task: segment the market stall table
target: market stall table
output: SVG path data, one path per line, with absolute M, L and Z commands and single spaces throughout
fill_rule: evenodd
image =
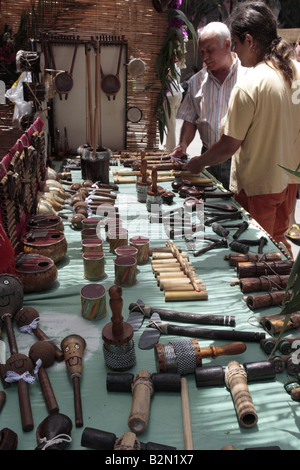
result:
M 58 276 L 55 282 L 47 291 L 24 294 L 23 307 L 34 307 L 40 314 L 39 325 L 48 337 L 60 345 L 62 340 L 70 335 L 79 335 L 85 340 L 85 345 L 80 382 L 83 424 L 80 428 L 75 425 L 73 390 L 64 362 L 58 361 L 46 369 L 57 400 L 60 413 L 66 415 L 72 421 L 71 440 L 67 445 L 68 450 L 87 449 L 80 444 L 85 427 L 101 430 L 120 437 L 129 431 L 128 420 L 133 395 L 106 390 L 107 374 L 111 372 L 105 362 L 103 351 L 102 328 L 110 322 L 112 313 L 109 304 L 109 289 L 115 282 L 115 253 L 110 252 L 110 244 L 106 239 L 105 228 L 101 227 L 105 263 L 104 268 L 105 276 L 96 282 L 106 289 L 106 315 L 99 320 L 89 320 L 81 315 L 81 289 L 91 282 L 84 277 L 84 269 L 81 240 L 81 231 L 72 227 L 73 208 L 67 206 L 62 213 L 68 217 L 64 222 L 64 234 L 67 241 L 67 251 L 63 259 L 57 263 Z M 255 447 L 278 446 L 284 450 L 295 450 L 299 448 L 299 406 L 284 389 L 284 385 L 291 377 L 285 370 L 272 379 L 252 381 L 248 386 L 257 414 L 257 423 L 249 429 L 242 429 L 238 422 L 230 391 L 225 386 L 197 387 L 194 373 L 186 373 L 193 445 L 195 450 L 219 450 L 225 446 L 233 446 L 239 449 Z M 205 251 L 195 258 L 192 253 L 208 245 L 201 235 L 187 242 L 181 237 L 174 236 L 173 243 L 188 255 L 195 273 L 206 286 L 207 298 L 200 300 L 182 300 L 166 301 L 163 290 L 159 288 L 151 264 L 151 254 L 147 262 L 137 265 L 135 285 L 122 287 L 123 306 L 121 311 L 125 322 L 129 316 L 129 306 L 137 303 L 139 299 L 146 305 L 156 308 L 213 316 L 228 315 L 235 318 L 235 330 L 242 332 L 264 332 L 258 321 L 259 316 L 280 313 L 280 306 L 273 306 L 252 312 L 247 305 L 240 287 L 232 284 L 232 280 L 238 278 L 235 269 L 224 257 L 232 252 L 229 245 Z M 136 437 L 143 442 L 154 442 L 184 451 L 185 445 L 184 429 L 180 393 L 172 391 L 155 391 L 152 397 L 147 429 Z M 128 239 L 138 236 L 150 238 L 150 248 L 165 246 L 169 239 L 162 223 L 150 223 L 150 214 L 145 203 L 138 202 L 135 182 L 120 185 L 115 202 L 120 217 L 128 233 Z M 20 417 L 17 388 L 13 387 L 6 388 L 6 401 L 1 412 L 1 429 L 8 427 L 18 435 L 18 450 L 32 450 L 37 446 L 36 431 L 41 422 L 48 417 L 46 404 L 40 387 L 36 383 L 28 386 L 35 429 L 29 432 L 23 432 Z M 224 367 L 232 360 L 237 360 L 240 364 L 265 361 L 269 358 L 257 341 L 246 342 L 246 351 L 234 356 L 203 357 L 202 366 L 214 365 Z M 139 349 L 139 340 L 149 322 L 145 320 L 133 335 L 136 357 L 135 365 L 127 372 L 137 375 L 142 370 L 147 370 L 151 374 L 158 372 L 154 349 Z M 33 343 L 38 340 L 35 336 L 21 332 L 15 322 L 14 329 L 20 354 L 27 354 Z M 242 219 L 250 224 L 241 238 L 257 240 L 268 235 L 242 210 Z M 200 349 L 211 346 L 222 347 L 227 341 L 217 339 L 197 338 Z M 183 200 L 177 193 L 171 206 L 163 203 L 162 210 L 169 211 L 183 206 Z M 282 260 L 288 258 L 269 238 L 263 252 L 280 252 Z M 169 335 L 160 335 L 159 343 L 165 345 L 185 338 Z M 217 238 L 210 225 L 206 225 L 204 236 Z M 81 171 L 72 171 L 72 180 L 81 182 Z M 214 199 L 216 203 L 235 204 L 234 200 Z M 161 182 L 160 186 L 171 192 L 171 182 Z M 237 221 L 220 220 L 219 224 L 232 225 Z M 257 253 L 257 245 L 249 247 L 249 253 Z M 2 338 L 7 343 L 8 338 L 3 327 Z M 209 329 L 221 329 L 218 325 L 208 325 Z M 224 330 L 233 329 L 233 326 L 224 326 Z M 286 333 L 295 337 L 295 331 Z M 178 321 L 183 327 L 188 324 Z

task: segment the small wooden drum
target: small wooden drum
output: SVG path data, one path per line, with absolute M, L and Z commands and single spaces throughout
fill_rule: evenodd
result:
M 15 259 L 17 277 L 22 281 L 24 288 L 24 293 L 37 292 L 43 291 L 49 289 L 56 280 L 57 278 L 57 269 L 52 259 L 35 253 L 20 253 Z
M 61 231 L 64 231 L 64 225 L 61 217 L 60 216 L 52 215 L 44 215 L 40 214 L 38 215 L 34 215 L 29 218 L 26 225 L 28 230 L 35 229 L 53 229 Z
M 32 229 L 24 235 L 21 239 L 22 244 L 24 253 L 36 253 L 47 257 L 52 259 L 56 263 L 63 259 L 66 253 L 67 249 L 67 242 L 63 233 L 60 231 L 52 229 Z

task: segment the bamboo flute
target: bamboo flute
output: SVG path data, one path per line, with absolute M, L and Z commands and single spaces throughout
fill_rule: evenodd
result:
M 241 426 L 247 428 L 252 428 L 257 424 L 258 418 L 248 387 L 247 382 L 247 375 L 242 365 L 241 365 L 236 361 L 230 361 L 225 370 L 225 382 L 227 387 L 230 391 L 235 407 L 237 414 L 238 420 Z

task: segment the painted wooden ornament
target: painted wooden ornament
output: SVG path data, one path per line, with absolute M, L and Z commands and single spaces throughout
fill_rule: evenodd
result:
M 50 258 L 37 253 L 21 253 L 15 257 L 16 274 L 23 284 L 24 293 L 45 291 L 50 288 L 57 278 L 57 268 L 53 260 Z
M 12 324 L 12 320 L 18 310 L 22 307 L 24 295 L 23 286 L 21 281 L 18 277 L 8 274 L 0 274 L 0 320 L 4 323 L 6 330 L 8 338 L 10 349 L 11 354 L 17 353 L 18 351 L 16 340 Z
M 56 263 L 63 259 L 67 251 L 67 242 L 65 237 L 63 233 L 59 231 L 52 229 L 47 229 L 43 230 L 37 229 L 33 229 L 25 234 L 21 239 L 23 247 L 23 251 L 26 253 L 36 253 L 50 258 Z
M 83 420 L 81 398 L 80 384 L 80 380 L 82 373 L 82 360 L 86 344 L 85 340 L 79 335 L 75 334 L 71 334 L 63 339 L 61 343 L 61 348 L 64 354 L 64 357 L 67 370 L 68 373 L 73 385 L 74 402 L 75 412 L 75 419 L 76 427 L 80 427 L 83 426 Z

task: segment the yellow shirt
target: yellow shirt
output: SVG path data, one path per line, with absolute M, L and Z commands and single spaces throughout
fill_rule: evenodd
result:
M 232 92 L 228 110 L 223 129 L 224 134 L 243 141 L 239 151 L 232 157 L 231 178 L 230 189 L 238 194 L 243 188 L 248 196 L 282 192 L 291 183 L 300 184 L 299 178 L 280 168 L 278 163 L 295 171 L 300 162 L 300 63 L 293 61 L 296 70 L 295 79 L 291 88 L 280 73 L 270 65 L 261 62 L 257 65 L 241 80 L 236 84 Z

